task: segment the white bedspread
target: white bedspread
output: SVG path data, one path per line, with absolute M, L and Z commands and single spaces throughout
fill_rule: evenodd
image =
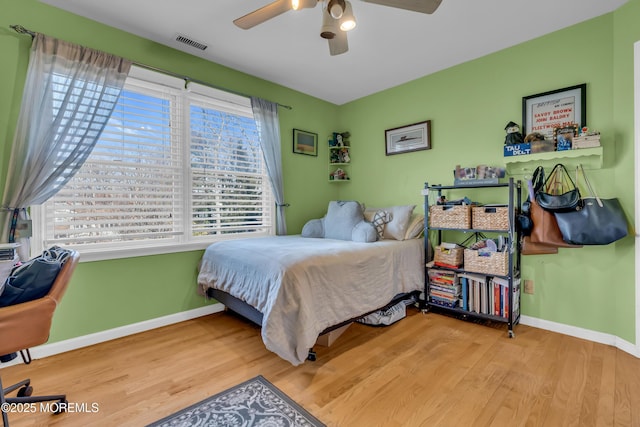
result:
M 329 327 L 384 306 L 396 295 L 424 288 L 424 252 L 422 238 L 404 241 L 386 240 L 373 243 L 365 243 L 319 238 L 305 238 L 296 235 L 246 239 L 218 242 L 210 245 L 203 256 L 197 283 L 204 289 L 211 287 L 224 291 L 246 302 L 264 314 L 261 332 L 266 347 L 294 365 L 303 363 L 321 331 Z

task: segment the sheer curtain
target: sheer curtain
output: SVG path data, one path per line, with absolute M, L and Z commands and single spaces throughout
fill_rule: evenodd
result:
M 268 174 L 270 178 L 276 201 L 276 235 L 287 235 L 285 216 L 285 209 L 287 205 L 284 201 L 284 191 L 282 171 L 281 144 L 278 111 L 278 105 L 279 104 L 251 96 L 251 102 L 253 111 L 258 127 L 261 147 L 263 151 Z
M 2 242 L 14 241 L 15 226 L 18 219 L 29 219 L 27 207 L 44 202 L 58 192 L 73 176 L 82 165 L 95 145 L 115 106 L 131 66 L 129 61 L 109 54 L 48 37 L 42 34 L 36 34 L 32 45 L 22 102 L 12 148 L 10 163 L 2 201 L 4 218 L 0 218 L 3 227 Z M 29 239 L 15 239 L 22 243 L 19 252 L 22 259 L 29 258 Z

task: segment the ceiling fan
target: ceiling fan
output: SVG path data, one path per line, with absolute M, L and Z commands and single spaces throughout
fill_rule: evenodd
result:
M 346 0 L 276 0 L 233 21 L 235 25 L 243 29 L 249 29 L 290 10 L 298 10 L 308 8 L 314 8 L 318 2 L 323 2 L 321 37 L 328 40 L 329 48 L 331 56 L 342 54 L 348 51 L 347 32 L 355 28 L 356 22 L 350 1 Z M 366 2 L 428 14 L 435 12 L 442 0 L 361 0 Z

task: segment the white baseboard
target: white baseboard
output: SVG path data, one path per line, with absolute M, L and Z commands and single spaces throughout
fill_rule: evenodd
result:
M 640 348 L 636 345 L 632 344 L 625 340 L 613 335 L 590 330 L 568 325 L 531 317 L 522 315 L 520 321 L 521 324 L 555 332 L 599 343 L 613 346 L 640 359 Z
M 216 303 L 188 311 L 177 313 L 124 326 L 49 344 L 45 344 L 29 349 L 33 359 L 38 359 L 50 356 L 108 341 L 165 326 L 223 311 L 225 306 L 220 303 Z M 0 364 L 0 368 L 7 367 L 15 364 L 22 363 L 22 359 L 19 357 L 10 362 Z
M 34 347 L 30 351 L 34 360 L 108 341 L 130 335 L 177 323 L 199 317 L 219 312 L 224 310 L 224 304 L 216 303 L 207 306 L 195 309 L 108 330 L 49 344 Z M 640 352 L 639 347 L 613 335 L 589 330 L 577 327 L 522 315 L 520 320 L 521 324 L 567 335 L 607 345 L 611 345 L 636 357 L 640 358 Z M 11 366 L 22 362 L 20 356 L 11 362 L 0 364 L 0 368 Z

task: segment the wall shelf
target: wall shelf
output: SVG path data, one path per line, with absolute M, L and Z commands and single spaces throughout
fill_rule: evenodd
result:
M 580 164 L 586 169 L 601 169 L 603 165 L 603 146 L 600 147 L 540 153 L 525 155 L 504 157 L 506 168 L 506 172 L 510 175 L 519 175 L 532 173 L 537 166 L 542 166 L 546 169 L 551 170 L 556 164 L 561 163 L 565 165 L 568 170 L 572 170 Z

